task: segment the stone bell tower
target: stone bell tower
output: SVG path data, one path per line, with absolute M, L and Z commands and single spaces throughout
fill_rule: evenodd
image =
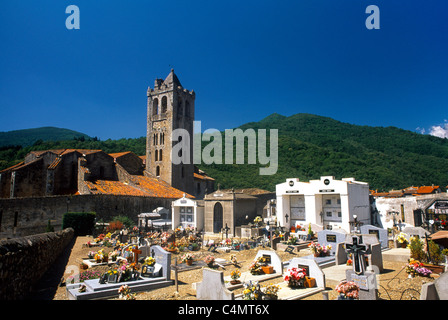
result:
M 183 88 L 173 69 L 171 71 L 165 80 L 159 79 L 155 80 L 154 88 L 148 87 L 147 94 L 147 122 L 146 157 L 146 172 L 168 183 L 173 187 L 190 194 L 194 194 L 193 136 L 193 131 L 195 92 Z M 190 161 L 187 163 L 173 164 L 172 157 L 172 149 L 178 142 L 177 138 L 173 139 L 172 134 L 174 130 L 180 128 L 185 129 L 188 133 L 190 138 L 189 149 Z M 183 137 L 180 139 L 187 139 Z

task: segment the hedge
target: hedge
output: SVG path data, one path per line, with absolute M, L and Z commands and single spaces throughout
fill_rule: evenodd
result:
M 64 214 L 62 222 L 62 228 L 64 229 L 70 227 L 74 229 L 76 236 L 92 234 L 95 222 L 96 212 L 68 212 Z

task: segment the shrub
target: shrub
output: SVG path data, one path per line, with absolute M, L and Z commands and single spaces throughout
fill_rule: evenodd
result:
M 412 237 L 411 236 L 409 245 L 410 251 L 410 256 L 411 258 L 419 261 L 423 261 L 426 259 L 426 255 L 423 248 L 424 244 L 422 240 L 417 237 Z
M 62 228 L 64 229 L 70 227 L 74 229 L 76 236 L 83 235 L 91 234 L 94 226 L 96 213 L 92 212 L 68 212 L 63 215 Z
M 115 217 L 111 220 L 115 222 L 117 221 L 121 222 L 126 228 L 131 228 L 135 224 L 132 220 L 132 219 L 126 216 L 117 216 Z
M 108 226 L 107 229 L 107 231 L 112 233 L 117 230 L 121 230 L 122 229 L 124 224 L 121 221 L 117 220 L 115 221 L 111 221 Z
M 430 259 L 433 264 L 437 265 L 441 262 L 442 262 L 444 258 L 442 254 L 442 251 L 439 246 L 435 242 L 431 240 L 430 242 L 429 240 L 429 249 Z

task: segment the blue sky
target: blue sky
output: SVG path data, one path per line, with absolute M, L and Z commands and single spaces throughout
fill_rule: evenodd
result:
M 0 131 L 49 126 L 63 127 L 79 131 L 103 140 L 144 136 L 146 132 L 146 91 L 148 86 L 153 87 L 155 78 L 165 78 L 173 67 L 184 87 L 196 91 L 196 120 L 202 120 L 202 129 L 216 128 L 221 130 L 260 120 L 275 112 L 288 116 L 297 113 L 312 113 L 359 125 L 394 126 L 414 131 L 419 128 L 428 133 L 432 126 L 448 127 L 448 26 L 447 22 L 448 0 L 419 1 L 377 0 L 214 1 L 210 0 L 158 1 L 41 0 L 37 1 L 2 0 L 0 11 Z M 380 8 L 380 30 L 369 30 L 365 27 L 366 7 L 373 4 Z M 74 4 L 80 9 L 80 30 L 67 30 L 65 7 Z

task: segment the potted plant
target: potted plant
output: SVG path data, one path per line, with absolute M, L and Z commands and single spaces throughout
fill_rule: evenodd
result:
M 405 248 L 406 248 L 408 242 L 406 236 L 408 235 L 402 232 L 400 232 L 397 237 L 397 241 L 400 245 L 400 247 Z
M 80 265 L 80 269 L 83 270 L 84 270 L 88 269 L 88 265 L 86 263 L 82 262 Z
M 308 229 L 307 240 L 311 240 L 313 238 L 314 234 L 311 228 L 311 222 L 308 227 Z
M 260 264 L 259 264 L 258 260 L 254 260 L 250 266 L 249 265 L 249 270 L 252 275 L 258 275 L 263 274 L 263 271 Z
M 412 278 L 416 276 L 429 277 L 432 272 L 432 271 L 427 268 L 424 267 L 424 264 L 417 260 L 415 260 L 411 258 L 412 259 L 409 259 L 405 269 L 408 274 L 408 278 Z
M 207 255 L 204 259 L 204 261 L 207 265 L 208 267 L 212 268 L 214 265 L 215 260 L 214 256 L 210 255 Z
M 288 269 L 287 270 L 284 275 L 284 281 L 288 282 L 288 286 L 294 288 L 303 288 L 304 286 L 304 282 L 306 274 L 306 270 L 305 269 L 293 267 Z
M 359 287 L 355 282 L 343 280 L 335 287 L 335 290 L 339 293 L 338 300 L 357 300 L 359 297 Z
M 245 289 L 244 288 L 243 295 L 243 300 L 261 300 L 263 295 L 260 285 L 255 281 L 256 282 L 249 281 L 248 283 L 244 283 L 243 285 Z
M 237 284 L 241 283 L 240 282 L 239 278 L 241 277 L 241 273 L 238 269 L 231 271 L 231 278 L 232 280 L 230 282 L 232 285 Z
M 194 260 L 195 256 L 193 254 L 189 253 L 185 253 L 181 258 L 181 262 L 184 263 L 185 263 L 189 266 L 191 266 Z

